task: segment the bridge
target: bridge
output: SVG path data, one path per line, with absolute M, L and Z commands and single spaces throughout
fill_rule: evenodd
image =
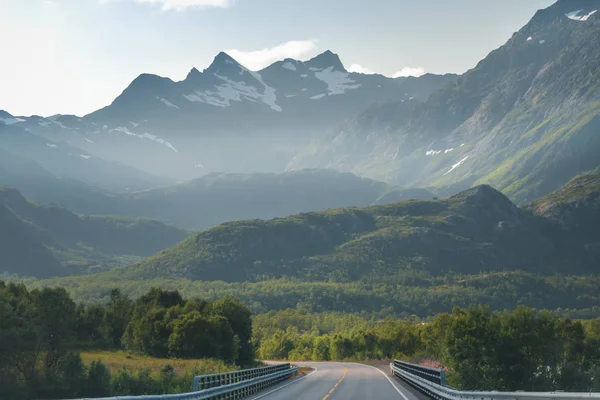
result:
M 194 378 L 194 392 L 180 394 L 116 397 L 106 398 L 102 400 L 222 400 L 226 399 L 271 400 L 409 400 L 582 400 L 587 399 L 600 400 L 600 393 L 535 392 L 461 391 L 446 385 L 445 371 L 404 362 L 395 359 L 391 364 L 376 366 L 345 362 L 316 362 L 275 364 L 265 367 L 225 373 L 200 376 Z M 298 366 L 312 366 L 312 371 L 303 376 L 298 376 Z

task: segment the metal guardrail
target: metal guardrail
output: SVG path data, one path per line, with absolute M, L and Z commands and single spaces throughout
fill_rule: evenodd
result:
M 194 377 L 193 388 L 194 391 L 198 391 L 220 386 L 227 385 L 251 379 L 281 371 L 290 369 L 290 363 L 283 363 L 285 364 L 280 364 L 257 368 L 236 371 L 216 374 L 197 376 Z
M 446 386 L 441 385 L 407 371 L 408 370 L 397 367 L 395 363 L 391 363 L 390 367 L 392 374 L 399 377 L 408 383 L 435 399 L 442 400 L 573 400 L 600 399 L 600 393 L 579 392 L 575 393 L 561 392 L 509 392 L 487 391 L 462 391 Z
M 446 379 L 444 370 L 432 368 L 410 363 L 398 360 L 394 360 L 393 363 L 395 367 L 399 368 L 425 379 L 443 386 L 446 386 Z
M 227 384 L 198 391 L 180 394 L 153 395 L 141 396 L 124 396 L 103 398 L 99 399 L 86 398 L 78 400 L 226 400 L 242 399 L 275 384 L 283 381 L 298 373 L 298 367 L 290 367 L 290 364 L 286 364 L 288 368 L 265 375 L 252 378 L 234 383 Z

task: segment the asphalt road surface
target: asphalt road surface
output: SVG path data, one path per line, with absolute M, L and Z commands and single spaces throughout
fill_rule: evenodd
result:
M 429 398 L 409 387 L 405 383 L 389 374 L 389 368 L 384 367 L 378 368 L 361 364 L 336 362 L 308 362 L 306 363 L 293 363 L 297 365 L 305 365 L 313 367 L 314 371 L 303 377 L 275 386 L 255 395 L 251 399 L 256 400 L 260 399 L 269 400 L 353 400 L 425 400 Z

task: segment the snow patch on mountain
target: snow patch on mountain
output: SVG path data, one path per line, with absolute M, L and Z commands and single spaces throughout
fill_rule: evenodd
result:
M 154 135 L 146 133 L 143 134 L 138 136 L 145 139 L 149 139 L 156 142 L 161 144 L 164 145 L 172 150 L 176 153 L 178 153 L 178 150 L 170 143 L 169 142 Z
M 447 171 L 444 175 L 444 176 L 449 174 L 450 173 L 465 162 L 469 157 L 470 156 L 466 156 L 455 164 L 452 165 L 451 169 Z
M 55 120 L 52 120 L 53 123 L 64 129 L 70 130 L 70 128 L 69 128 L 63 124 L 59 121 Z M 51 116 L 50 118 L 52 118 Z
M 320 72 L 315 72 L 315 77 L 320 80 L 324 82 L 328 85 L 328 90 L 330 95 L 344 94 L 346 90 L 357 89 L 361 84 L 355 84 L 355 81 L 349 78 L 349 73 L 335 70 L 333 66 L 331 66 Z
M 310 66 L 309 70 L 315 72 L 322 71 L 322 69 L 321 68 L 311 67 Z
M 161 101 L 161 102 L 170 107 L 176 108 L 179 109 L 181 108 L 176 105 L 163 98 L 156 97 Z
M 265 88 L 263 102 L 271 107 L 274 111 L 281 112 L 282 110 L 280 106 L 276 104 L 276 100 L 275 89 L 269 86 L 263 81 L 262 76 L 258 72 L 248 71 L 251 75 L 261 83 Z
M 429 150 L 424 154 L 427 156 L 433 156 L 441 153 L 443 151 L 439 150 L 440 151 L 433 150 Z
M 599 10 L 594 10 L 588 13 L 583 15 L 578 15 L 584 10 L 580 9 L 575 11 L 565 14 L 566 17 L 572 20 L 580 21 L 584 21 L 588 20 L 590 16 L 591 16 Z
M 87 155 L 81 154 L 80 157 L 87 160 L 91 158 L 93 158 L 89 155 Z
M 8 118 L 0 118 L 0 122 L 4 123 L 6 125 L 10 125 L 15 124 L 20 122 L 24 122 L 26 120 L 19 118 L 10 117 Z
M 281 107 L 276 104 L 276 100 L 275 89 L 266 84 L 259 73 L 243 69 L 242 72 L 247 72 L 253 76 L 258 82 L 264 86 L 264 92 L 260 93 L 256 87 L 248 85 L 244 82 L 237 82 L 232 80 L 227 77 L 219 75 L 215 73 L 214 75 L 225 83 L 215 86 L 216 91 L 210 90 L 202 91 L 197 91 L 183 96 L 188 100 L 194 102 L 201 102 L 220 107 L 226 107 L 231 106 L 231 101 L 238 101 L 247 100 L 251 101 L 258 100 L 268 105 L 274 110 L 280 112 L 282 111 Z
M 56 144 L 50 143 L 46 143 L 47 146 L 51 148 L 56 148 L 57 146 Z
M 318 95 L 313 96 L 310 98 L 315 100 L 320 99 L 328 95 L 326 94 L 320 94 Z
M 299 75 L 303 78 L 305 78 L 309 76 L 306 74 L 303 74 Z
M 454 149 L 455 148 L 452 148 L 444 150 L 444 154 L 446 154 L 453 151 Z
M 87 138 L 85 138 L 85 141 L 91 144 L 95 144 L 96 143 L 91 140 Z
M 282 64 L 282 68 L 287 69 L 292 71 L 296 71 L 297 69 L 295 65 L 290 62 L 286 62 Z
M 132 132 L 126 127 L 119 127 L 111 130 L 109 132 L 115 131 L 125 133 L 126 135 L 133 136 L 137 137 L 141 139 L 148 139 L 156 142 L 169 148 L 177 153 L 178 151 L 172 144 L 167 141 L 156 136 L 148 133 L 141 134 L 137 134 Z

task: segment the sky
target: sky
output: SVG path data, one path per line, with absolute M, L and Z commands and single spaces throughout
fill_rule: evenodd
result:
M 0 0 L 0 107 L 14 115 L 86 114 L 109 104 L 141 73 L 152 73 L 178 80 L 182 80 L 193 66 L 203 71 L 219 51 L 225 51 L 248 68 L 257 70 L 285 57 L 306 60 L 328 49 L 338 54 L 347 69 L 355 72 L 383 74 L 387 76 L 417 76 L 424 73 L 462 73 L 473 67 L 492 50 L 502 45 L 540 9 L 550 6 L 555 0 L 222 0 Z

